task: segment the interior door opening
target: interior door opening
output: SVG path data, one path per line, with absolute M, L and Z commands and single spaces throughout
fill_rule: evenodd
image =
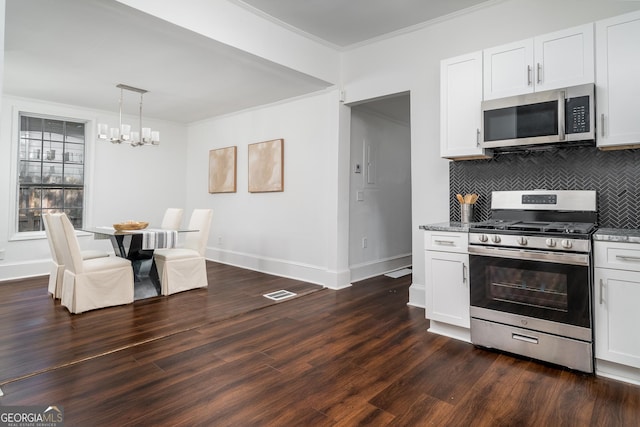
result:
M 411 228 L 411 138 L 410 115 L 410 94 L 406 92 L 351 105 L 350 186 L 349 217 L 349 265 L 353 282 L 411 266 L 412 237 Z

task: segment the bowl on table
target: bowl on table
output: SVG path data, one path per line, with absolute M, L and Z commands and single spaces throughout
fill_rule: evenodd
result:
M 146 228 L 149 224 L 148 222 L 136 221 L 127 221 L 119 223 L 113 224 L 114 229 L 118 231 L 123 231 L 140 230 Z

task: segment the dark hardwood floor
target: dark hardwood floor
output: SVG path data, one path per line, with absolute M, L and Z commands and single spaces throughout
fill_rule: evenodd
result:
M 210 288 L 135 302 L 127 306 L 103 309 L 73 316 L 47 296 L 45 277 L 0 283 L 0 386 L 5 395 L 0 398 L 0 405 L 56 405 L 64 407 L 65 426 L 332 426 L 336 425 L 457 426 L 640 426 L 640 387 L 485 350 L 428 332 L 423 310 L 406 305 L 411 276 L 394 279 L 380 276 L 337 292 L 317 286 L 210 262 L 208 268 Z M 263 293 L 286 288 L 302 296 L 276 303 L 262 297 Z

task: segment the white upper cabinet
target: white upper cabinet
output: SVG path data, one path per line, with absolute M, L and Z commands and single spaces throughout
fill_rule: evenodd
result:
M 592 23 L 534 38 L 534 53 L 535 63 L 534 70 L 536 91 L 548 90 L 590 83 L 594 83 L 595 79 L 594 50 L 594 28 Z
M 594 33 L 592 23 L 524 40 L 484 50 L 484 96 L 485 100 L 565 87 L 594 82 Z
M 486 157 L 485 152 L 480 146 L 480 140 L 482 88 L 482 51 L 447 59 L 441 61 L 441 90 L 440 95 L 441 109 L 440 137 L 441 147 L 441 157 L 453 159 L 460 158 L 479 158 Z
M 533 39 L 516 42 L 484 50 L 484 98 L 485 100 L 532 92 L 534 91 L 532 69 L 534 60 L 533 55 Z
M 598 127 L 597 146 L 603 148 L 622 148 L 640 144 L 640 122 L 638 114 L 637 102 L 640 97 L 640 11 L 627 14 L 596 22 L 596 67 L 597 71 L 596 90 L 596 98 L 598 117 Z

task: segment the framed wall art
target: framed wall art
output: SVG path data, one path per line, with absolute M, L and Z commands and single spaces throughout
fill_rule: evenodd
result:
M 248 189 L 250 193 L 265 192 L 284 192 L 284 139 L 272 140 L 248 145 Z
M 237 162 L 237 146 L 216 149 L 209 151 L 209 193 L 232 193 L 236 192 L 236 178 L 237 174 L 236 170 Z

